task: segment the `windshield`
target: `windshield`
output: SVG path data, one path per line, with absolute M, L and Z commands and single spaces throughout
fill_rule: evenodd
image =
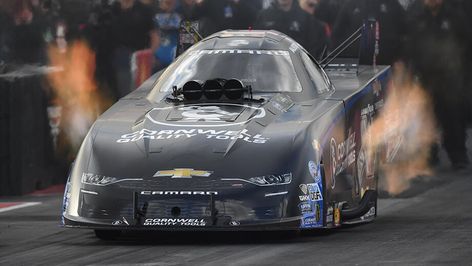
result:
M 188 81 L 192 80 L 203 81 L 217 78 L 228 79 L 236 78 L 242 81 L 244 85 L 251 85 L 254 92 L 301 92 L 302 88 L 295 72 L 289 52 L 280 50 L 231 50 L 206 50 L 190 51 L 167 69 L 159 79 L 154 89 L 163 92 L 170 91 L 174 85 L 180 88 Z

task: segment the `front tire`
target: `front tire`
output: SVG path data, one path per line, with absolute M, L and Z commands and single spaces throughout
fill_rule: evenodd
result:
M 122 232 L 118 230 L 94 230 L 95 232 L 96 237 L 102 240 L 109 241 L 117 239 L 121 234 Z

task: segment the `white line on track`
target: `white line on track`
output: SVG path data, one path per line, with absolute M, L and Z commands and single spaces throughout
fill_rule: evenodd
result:
M 0 213 L 9 211 L 22 208 L 29 207 L 41 204 L 41 202 L 24 202 L 26 203 L 21 203 L 17 205 L 12 206 L 3 208 L 0 208 Z

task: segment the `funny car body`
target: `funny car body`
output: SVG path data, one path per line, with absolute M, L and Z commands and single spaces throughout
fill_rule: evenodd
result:
M 96 121 L 85 138 L 70 172 L 63 203 L 63 222 L 66 227 L 95 229 L 97 237 L 109 239 L 129 230 L 205 230 L 209 231 L 254 230 L 300 230 L 337 227 L 343 224 L 371 221 L 376 215 L 378 166 L 382 156 L 380 152 L 367 152 L 369 138 L 365 136 L 366 129 L 383 106 L 386 83 L 390 74 L 390 67 L 357 66 L 356 71 L 342 70 L 325 71 L 301 46 L 285 35 L 274 31 L 224 31 L 211 36 L 191 47 L 164 71 L 155 75 L 136 90 L 116 103 Z

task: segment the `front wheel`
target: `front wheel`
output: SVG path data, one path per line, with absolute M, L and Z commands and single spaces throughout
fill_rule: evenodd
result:
M 108 241 L 117 239 L 121 234 L 122 232 L 118 230 L 94 230 L 95 232 L 96 237 L 102 240 L 104 240 Z

